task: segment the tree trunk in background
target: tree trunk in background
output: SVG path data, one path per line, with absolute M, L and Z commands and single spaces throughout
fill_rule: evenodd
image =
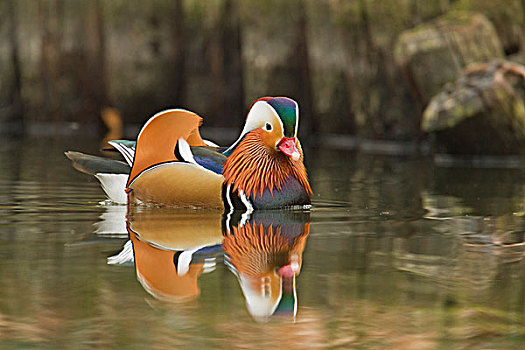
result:
M 9 25 L 9 41 L 12 70 L 12 80 L 10 88 L 10 92 L 8 98 L 8 105 L 10 106 L 11 112 L 8 119 L 16 124 L 13 127 L 13 131 L 20 132 L 24 130 L 22 91 L 21 68 L 18 43 L 18 33 L 17 14 L 15 2 L 14 0 L 7 2 L 8 9 Z
M 212 34 L 210 38 L 210 43 L 208 47 L 209 67 L 211 74 L 211 98 L 208 105 L 208 116 L 206 120 L 206 125 L 211 126 L 223 125 L 225 120 L 230 125 L 239 125 L 243 123 L 246 111 L 244 105 L 243 71 L 242 62 L 242 49 L 239 7 L 235 0 L 225 0 L 222 7 L 219 19 L 214 28 L 219 34 L 216 36 Z
M 415 1 L 397 2 L 393 0 L 360 0 L 352 3 L 350 7 L 334 6 L 334 12 L 342 23 L 341 30 L 347 63 L 345 70 L 349 92 L 348 97 L 352 111 L 351 115 L 353 120 L 348 123 L 339 123 L 342 130 L 353 130 L 358 136 L 377 139 L 417 140 L 421 135 L 419 128 L 419 116 L 423 107 L 414 104 L 408 88 L 394 62 L 392 51 L 393 40 L 404 27 L 414 22 L 419 22 L 437 15 L 443 11 L 439 1 L 429 4 Z
M 370 21 L 367 10 L 366 4 L 366 0 L 359 0 L 356 4 L 357 21 L 352 28 L 343 28 L 344 33 L 347 57 L 349 61 L 346 70 L 346 75 L 349 94 L 348 98 L 352 109 L 351 116 L 352 132 L 357 132 L 356 128 L 356 124 L 364 125 L 366 122 L 370 134 L 376 137 L 382 133 L 377 128 L 377 124 L 370 117 L 372 114 L 370 110 L 371 105 L 370 101 L 371 95 L 363 92 L 374 89 L 373 83 L 376 79 L 377 73 L 372 67 L 375 67 L 376 59 L 374 44 L 370 32 Z M 347 125 L 341 123 L 341 129 L 347 129 Z M 365 65 L 364 61 L 370 63 Z
M 292 78 L 295 82 L 297 98 L 300 105 L 300 117 L 301 125 L 299 132 L 303 137 L 311 134 L 317 130 L 315 123 L 313 107 L 312 85 L 311 78 L 310 63 L 308 50 L 307 25 L 306 13 L 304 9 L 305 5 L 302 0 L 298 7 L 298 20 L 296 25 L 295 44 L 290 54 L 289 61 L 294 69 L 294 77 Z
M 169 63 L 169 80 L 168 93 L 170 96 L 170 104 L 178 106 L 184 106 L 186 85 L 185 64 L 185 59 L 187 47 L 186 44 L 184 18 L 183 0 L 175 0 L 174 18 L 172 36 L 172 44 L 170 49 L 172 57 Z
M 276 37 L 272 38 L 277 45 L 271 47 L 272 42 L 260 44 L 256 43 L 252 50 L 256 56 L 261 57 L 263 62 L 266 57 L 272 58 L 270 62 L 260 66 L 267 66 L 254 74 L 253 71 L 254 67 L 247 67 L 252 70 L 251 74 L 255 77 L 254 81 L 263 86 L 263 90 L 259 87 L 255 90 L 259 94 L 290 97 L 299 103 L 300 123 L 299 134 L 304 137 L 319 129 L 314 118 L 310 52 L 307 30 L 308 26 L 305 1 L 298 2 L 283 2 L 275 9 L 265 15 L 273 17 L 270 25 L 282 27 L 282 36 L 279 31 Z M 272 28 L 268 29 L 263 27 L 254 29 L 264 34 L 257 34 L 271 37 L 276 35 L 276 31 Z M 277 55 L 268 48 L 278 47 L 280 49 Z M 265 51 L 269 51 L 265 58 Z M 249 93 L 253 96 L 254 90 Z M 247 45 L 254 45 L 252 42 Z
M 523 18 L 525 0 L 445 0 L 423 1 L 416 0 L 244 1 L 235 0 L 197 1 L 184 0 L 140 2 L 89 0 L 85 1 L 57 0 L 0 0 L 0 29 L 4 39 L 0 44 L 0 119 L 6 120 L 23 95 L 24 119 L 28 132 L 35 130 L 31 125 L 42 121 L 73 122 L 100 126 L 100 109 L 116 102 L 125 115 L 127 123 L 140 124 L 149 116 L 165 108 L 184 107 L 195 111 L 205 118 L 205 126 L 241 127 L 249 102 L 263 95 L 289 96 L 299 101 L 301 116 L 300 134 L 352 134 L 359 138 L 406 141 L 428 136 L 419 129 L 421 111 L 435 91 L 423 89 L 428 85 L 445 77 L 454 65 L 436 58 L 435 53 L 423 51 L 413 59 L 406 52 L 414 46 L 400 47 L 398 54 L 405 52 L 411 73 L 403 75 L 405 63 L 395 64 L 394 47 L 408 32 L 415 35 L 422 29 L 435 33 L 435 39 L 452 38 L 453 52 L 445 50 L 442 56 L 451 55 L 450 62 L 461 60 L 467 50 L 476 51 L 481 40 L 457 41 L 468 31 L 480 36 L 481 32 L 468 26 L 460 27 L 456 36 L 433 19 L 458 9 L 475 10 L 487 16 L 494 23 L 494 40 L 502 41 L 506 54 L 518 51 L 510 60 L 525 61 Z M 435 45 L 434 41 L 420 33 L 423 46 Z M 421 62 L 440 62 L 431 69 Z M 456 70 L 446 81 L 451 81 L 458 75 Z
M 85 77 L 86 79 L 83 85 L 86 87 L 84 96 L 86 103 L 88 115 L 83 120 L 95 121 L 99 125 L 101 124 L 100 117 L 103 108 L 112 105 L 109 94 L 107 73 L 105 35 L 103 19 L 103 12 L 100 0 L 93 0 L 88 2 L 85 24 L 85 44 L 87 69 Z
M 221 39 L 223 56 L 223 67 L 222 71 L 224 84 L 223 88 L 223 114 L 232 125 L 239 125 L 243 123 L 245 116 L 243 80 L 242 49 L 242 40 L 239 9 L 240 5 L 236 0 L 225 0 L 222 12 L 220 26 L 223 30 Z
M 208 38 L 209 44 L 207 45 L 208 61 L 210 72 L 210 78 L 211 82 L 210 93 L 211 98 L 207 101 L 206 116 L 206 125 L 211 126 L 216 126 L 219 120 L 225 120 L 224 111 L 224 95 L 225 91 L 224 70 L 225 63 L 224 62 L 224 49 L 222 46 L 220 41 L 213 34 Z
M 61 60 L 63 56 L 61 47 L 62 41 L 61 32 L 63 28 L 60 27 L 61 18 L 63 14 L 62 1 L 39 1 L 40 32 L 41 36 L 40 41 L 40 74 L 41 92 L 40 96 L 41 100 L 39 105 L 44 109 L 42 115 L 51 116 L 51 120 L 56 121 L 62 120 L 63 109 L 61 105 L 61 99 L 57 88 L 60 72 Z

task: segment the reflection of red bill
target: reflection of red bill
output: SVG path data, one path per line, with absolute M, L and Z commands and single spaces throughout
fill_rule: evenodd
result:
M 298 271 L 298 267 L 299 267 L 297 263 L 292 263 L 287 265 L 286 265 L 278 269 L 278 275 L 283 278 L 291 278 L 295 276 Z

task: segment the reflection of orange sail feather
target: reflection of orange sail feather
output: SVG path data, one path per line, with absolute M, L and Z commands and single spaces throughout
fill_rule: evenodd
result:
M 202 271 L 202 264 L 195 265 L 191 265 L 187 273 L 182 276 L 178 276 L 173 260 L 175 251 L 164 250 L 156 248 L 145 242 L 140 241 L 133 232 L 130 232 L 130 237 L 133 243 L 136 270 L 138 279 L 146 291 L 158 299 L 166 301 L 183 301 L 195 297 L 199 294 L 199 289 L 197 283 L 197 279 Z
M 160 208 L 142 208 L 128 207 L 127 230 L 131 241 L 133 245 L 134 257 L 137 278 L 146 291 L 159 300 L 173 302 L 186 301 L 199 295 L 198 278 L 204 270 L 204 260 L 195 261 L 190 254 L 203 247 L 218 245 L 222 241 L 221 226 L 221 214 L 215 211 L 201 212 L 182 210 L 171 210 Z M 182 255 L 188 253 L 191 259 L 183 261 Z

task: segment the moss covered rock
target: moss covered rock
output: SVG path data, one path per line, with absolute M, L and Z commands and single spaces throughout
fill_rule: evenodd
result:
M 506 54 L 512 54 L 520 51 L 523 47 L 523 32 L 522 28 L 525 23 L 525 18 L 522 0 L 460 0 L 453 4 L 453 9 L 472 11 L 478 12 L 483 14 L 492 22 L 501 41 Z
M 455 81 L 465 66 L 471 63 L 492 58 L 503 58 L 503 52 L 501 43 L 491 22 L 482 14 L 469 12 L 451 11 L 444 15 L 402 33 L 399 37 L 394 48 L 394 55 L 396 62 L 404 74 L 405 78 L 411 86 L 414 93 L 424 106 L 446 83 Z
M 493 60 L 487 63 L 475 63 L 468 66 L 454 85 L 441 92 L 433 98 L 423 114 L 422 130 L 431 134 L 433 143 L 438 152 L 469 155 L 525 155 L 525 66 L 502 60 Z

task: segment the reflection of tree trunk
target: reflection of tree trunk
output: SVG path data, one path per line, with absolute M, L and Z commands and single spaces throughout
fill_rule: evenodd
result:
M 12 84 L 9 96 L 9 104 L 12 109 L 12 112 L 10 118 L 16 122 L 15 128 L 23 130 L 24 126 L 23 113 L 23 105 L 21 89 L 22 89 L 21 74 L 18 40 L 18 31 L 15 1 L 8 1 L 9 35 L 9 39 L 12 69 Z
M 184 16 L 183 1 L 181 0 L 175 0 L 174 23 L 174 28 L 172 33 L 173 37 L 172 52 L 172 58 L 170 64 L 170 70 L 171 72 L 169 81 L 170 81 L 169 91 L 171 102 L 180 106 L 184 105 L 185 81 L 185 52 L 186 50 L 185 39 Z

